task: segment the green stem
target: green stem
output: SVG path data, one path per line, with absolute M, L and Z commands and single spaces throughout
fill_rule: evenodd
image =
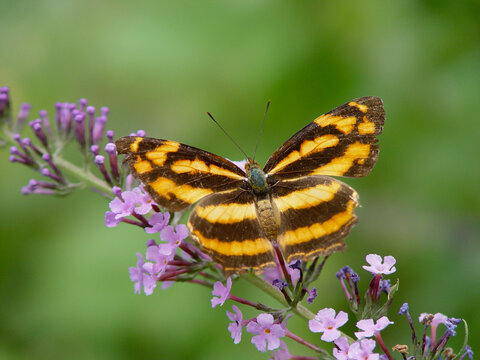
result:
M 87 183 L 108 194 L 111 194 L 111 186 L 105 181 L 99 178 L 89 171 L 79 167 L 62 158 L 57 155 L 54 155 L 52 160 L 57 166 L 63 170 L 67 171 L 79 179 Z
M 255 275 L 250 273 L 245 274 L 241 275 L 242 278 L 248 281 L 252 284 L 266 293 L 286 307 L 289 306 L 280 290 L 277 288 L 269 284 L 260 278 Z M 297 304 L 292 310 L 292 311 L 306 320 L 313 319 L 315 315 L 301 304 Z

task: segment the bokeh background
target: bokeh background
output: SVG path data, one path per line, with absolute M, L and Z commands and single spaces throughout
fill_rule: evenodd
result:
M 310 308 L 314 311 L 327 306 L 346 311 L 347 305 L 334 273 L 347 263 L 360 273 L 362 290 L 366 288 L 370 275 L 361 269 L 366 254 L 394 255 L 399 263 L 392 279 L 401 278 L 400 290 L 392 306 L 391 319 L 396 322 L 383 333 L 389 346 L 410 341 L 407 321 L 395 314 L 403 302 L 409 302 L 414 319 L 423 311 L 468 319 L 474 351 L 479 352 L 480 253 L 479 118 L 480 78 L 480 7 L 478 1 L 253 1 L 189 1 L 9 0 L 0 2 L 0 86 L 10 86 L 15 104 L 31 102 L 35 113 L 44 108 L 52 112 L 55 101 L 75 101 L 85 96 L 91 105 L 111 107 L 108 127 L 119 136 L 144 128 L 148 135 L 181 141 L 233 159 L 241 159 L 241 154 L 204 113 L 210 110 L 248 153 L 252 153 L 267 99 L 272 99 L 257 157 L 261 163 L 292 134 L 319 115 L 354 98 L 374 94 L 384 100 L 387 116 L 379 160 L 373 172 L 364 179 L 346 179 L 360 194 L 359 223 L 347 239 L 348 251 L 330 258 L 317 285 L 320 295 Z M 88 189 L 64 198 L 21 195 L 20 189 L 32 175 L 28 169 L 8 162 L 8 149 L 2 149 L 0 197 L 0 359 L 164 359 L 267 358 L 255 349 L 246 333 L 240 345 L 234 345 L 227 331 L 226 307 L 210 309 L 210 293 L 200 286 L 179 284 L 148 297 L 135 295 L 126 270 L 136 262 L 135 252 L 144 250 L 147 235 L 127 224 L 110 230 L 103 226 L 103 215 L 109 204 Z M 234 284 L 234 293 L 275 304 L 244 283 Z M 289 327 L 311 341 L 320 342 L 318 334 L 310 334 L 301 320 L 291 320 Z M 292 353 L 313 355 L 290 341 Z M 462 330 L 454 343 L 459 347 Z

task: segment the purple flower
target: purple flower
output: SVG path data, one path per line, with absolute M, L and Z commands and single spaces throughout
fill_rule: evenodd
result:
M 447 333 L 448 333 L 452 336 L 456 336 L 456 332 L 455 330 L 457 326 L 457 323 L 454 322 L 450 319 L 448 319 L 446 323 Z
M 387 275 L 392 273 L 396 271 L 394 264 L 397 262 L 393 256 L 385 256 L 383 261 L 381 256 L 374 254 L 370 254 L 366 256 L 366 260 L 370 266 L 363 266 L 364 269 L 374 274 L 382 274 Z
M 309 295 L 307 299 L 307 303 L 309 304 L 313 303 L 313 302 L 317 295 L 317 291 L 315 287 L 314 287 L 309 291 L 307 288 L 307 292 Z
M 105 217 L 105 226 L 108 227 L 114 227 L 118 225 L 121 221 L 121 218 L 117 218 L 117 214 L 113 212 L 109 211 L 108 210 L 105 214 L 104 219 Z
M 464 360 L 464 359 L 467 355 L 469 359 L 472 360 L 474 354 L 472 348 L 468 345 L 465 346 L 465 351 L 460 358 L 460 360 Z
M 166 226 L 167 226 L 170 219 L 170 213 L 168 212 L 159 212 L 154 214 L 149 218 L 148 223 L 152 226 L 150 227 L 146 227 L 145 230 L 147 233 L 152 234 L 160 231 Z
M 273 360 L 287 360 L 291 359 L 292 355 L 290 354 L 286 344 L 284 341 L 280 341 L 280 345 L 277 349 L 273 351 L 272 356 L 273 354 Z
M 278 272 L 276 267 L 269 267 L 271 268 L 266 268 L 263 272 L 263 276 L 265 280 L 271 284 L 272 284 L 274 280 L 278 280 L 281 279 L 281 275 Z M 287 271 L 289 274 L 294 285 L 297 283 L 300 277 L 300 270 L 297 268 L 293 268 L 289 266 L 287 266 Z
M 323 334 L 320 339 L 327 342 L 335 341 L 334 340 L 341 336 L 341 332 L 337 329 L 344 325 L 348 320 L 348 314 L 342 311 L 341 311 L 335 316 L 336 313 L 334 309 L 326 308 L 319 311 L 313 320 L 309 320 L 309 327 L 310 331 L 315 332 L 323 332 Z
M 133 191 L 126 191 L 121 193 L 121 199 L 117 197 L 110 202 L 109 206 L 112 212 L 115 213 L 115 218 L 120 219 L 131 215 L 134 210 L 136 202 L 137 196 Z
M 372 352 L 376 344 L 374 340 L 369 339 L 365 339 L 357 341 L 349 345 L 348 341 L 345 337 L 341 337 L 335 341 L 337 348 L 333 348 L 333 353 L 334 357 L 338 360 L 379 360 L 379 354 Z
M 378 291 L 379 295 L 381 292 L 385 292 L 388 296 L 388 294 L 390 291 L 391 286 L 390 279 L 384 279 L 380 281 Z
M 138 214 L 146 214 L 152 209 L 152 201 L 149 195 L 143 192 L 143 190 L 138 187 L 130 191 L 125 191 L 121 193 L 121 197 L 117 197 L 111 201 L 109 205 L 111 212 L 107 212 L 105 215 L 105 225 L 108 227 L 112 227 L 117 225 L 124 218 L 131 215 L 134 211 Z M 111 190 L 114 191 L 118 187 L 115 187 Z
M 386 316 L 382 316 L 384 317 L 379 318 L 375 324 L 373 319 L 367 319 L 361 320 L 357 322 L 356 326 L 363 331 L 359 332 L 355 332 L 355 336 L 359 339 L 372 336 L 376 333 L 386 328 L 388 325 L 393 324 Z
M 245 171 L 245 166 L 247 162 L 247 160 L 242 160 L 238 161 L 228 160 L 231 162 L 244 171 Z
M 264 313 L 257 316 L 256 321 L 252 321 L 247 324 L 247 331 L 253 334 L 258 334 L 252 337 L 251 341 L 256 347 L 259 351 L 264 352 L 268 349 L 269 351 L 277 349 L 280 345 L 280 338 L 285 336 L 286 332 L 284 328 L 280 324 L 276 324 L 275 325 L 273 315 Z
M 130 278 L 133 283 L 134 281 L 134 289 L 136 294 L 140 293 L 143 286 L 144 293 L 148 296 L 152 294 L 155 288 L 157 283 L 157 278 L 147 273 L 144 269 L 144 259 L 141 253 L 137 253 L 138 260 L 136 267 L 129 267 Z
M 228 330 L 231 334 L 232 339 L 234 340 L 234 344 L 238 344 L 241 340 L 243 324 L 242 326 L 243 316 L 243 315 L 239 308 L 237 306 L 233 305 L 232 304 L 232 308 L 235 313 L 232 313 L 226 310 L 227 316 L 232 323 L 229 324 L 228 329 Z
M 225 286 L 220 282 L 218 281 L 214 283 L 214 288 L 212 292 L 213 297 L 211 300 L 212 308 L 217 306 L 218 305 L 222 306 L 230 294 L 230 292 L 232 285 L 232 281 L 230 277 L 228 277 L 227 280 L 227 285 Z
M 446 325 L 448 318 L 448 317 L 440 313 L 436 313 L 433 317 L 430 323 L 430 324 L 432 327 L 436 327 L 440 324 L 442 324 Z M 425 318 L 432 314 L 425 313 L 421 313 L 419 317 L 419 322 L 422 323 L 424 322 Z
M 132 191 L 137 194 L 137 205 L 135 209 L 135 213 L 143 215 L 146 214 L 152 210 L 152 206 L 154 203 L 149 194 L 145 192 L 142 186 L 140 184 L 140 186 L 133 189 Z
M 147 243 L 146 259 L 150 261 L 143 265 L 143 269 L 147 271 L 149 274 L 154 275 L 158 277 L 165 272 L 167 266 L 169 261 L 173 259 L 175 252 L 171 252 L 165 253 L 161 247 L 152 240 Z
M 340 337 L 333 341 L 336 346 L 337 347 L 333 349 L 333 353 L 334 357 L 338 360 L 347 360 L 348 358 L 348 351 L 350 346 L 346 337 Z
M 339 280 L 347 278 L 347 275 L 350 275 L 354 273 L 354 272 L 350 266 L 347 265 L 343 267 L 336 273 L 336 276 Z
M 161 240 L 165 241 L 167 244 L 160 244 L 159 247 L 161 252 L 165 254 L 174 253 L 183 240 L 187 237 L 189 233 L 187 226 L 183 224 L 180 224 L 175 227 L 171 226 L 167 226 L 161 230 L 160 235 Z
M 375 340 L 369 339 L 364 339 L 355 342 L 350 345 L 348 352 L 348 358 L 354 360 L 352 359 L 359 360 L 375 360 L 379 359 L 379 353 L 373 353 L 373 349 L 375 348 L 376 344 Z
M 280 290 L 282 291 L 285 287 L 288 287 L 288 283 L 279 279 L 275 279 L 272 281 L 272 285 L 276 287 Z
M 399 312 L 397 313 L 400 315 L 404 315 L 408 313 L 408 303 L 404 303 L 400 308 Z

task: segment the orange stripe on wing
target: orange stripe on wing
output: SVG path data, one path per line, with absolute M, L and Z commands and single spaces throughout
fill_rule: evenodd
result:
M 338 137 L 334 135 L 329 134 L 318 137 L 312 140 L 306 140 L 301 143 L 299 151 L 292 151 L 275 166 L 269 173 L 274 173 L 278 172 L 287 166 L 295 161 L 312 153 L 319 152 L 327 148 L 333 147 L 337 145 L 339 141 Z
M 365 116 L 363 116 L 363 122 L 359 123 L 358 126 L 358 131 L 360 135 L 374 134 L 376 130 L 375 125 L 375 123 L 371 121 Z
M 213 190 L 207 188 L 203 188 L 193 187 L 187 184 L 179 185 L 172 180 L 162 177 L 160 177 L 148 184 L 155 192 L 164 197 L 168 200 L 172 198 L 172 195 L 181 200 L 187 203 L 191 204 L 212 193 L 213 193 Z
M 361 112 L 366 113 L 368 110 L 368 106 L 364 104 L 359 104 L 356 102 L 352 101 L 348 103 L 349 106 L 353 106 L 358 108 Z
M 329 163 L 322 166 L 312 171 L 310 175 L 327 175 L 340 176 L 344 174 L 353 166 L 355 161 L 361 163 L 367 159 L 370 155 L 371 145 L 367 144 L 363 144 L 358 141 L 350 145 L 349 145 L 344 154 L 331 160 Z
M 146 160 L 142 160 L 141 156 L 137 155 L 137 161 L 133 163 L 133 167 L 134 167 L 136 172 L 141 175 L 147 173 L 151 172 L 153 169 L 151 165 L 150 161 Z
M 236 223 L 247 219 L 251 220 L 257 218 L 257 215 L 254 203 L 241 204 L 235 203 L 231 203 L 229 204 L 225 204 L 202 206 L 198 205 L 194 210 L 197 216 L 213 224 L 216 223 L 227 224 Z
M 285 196 L 275 197 L 275 203 L 279 211 L 283 212 L 290 209 L 298 210 L 313 207 L 325 202 L 332 200 L 337 192 L 341 189 L 341 183 L 336 181 L 329 184 L 318 184 L 314 186 L 294 191 Z
M 155 148 L 154 150 L 146 152 L 145 157 L 150 160 L 156 165 L 160 167 L 164 166 L 167 159 L 168 153 L 177 152 L 181 144 L 177 142 L 169 141 L 164 141 L 163 144 Z
M 357 121 L 357 118 L 354 116 L 344 117 L 346 116 L 337 116 L 325 114 L 326 115 L 322 115 L 313 121 L 321 127 L 325 127 L 329 125 L 335 125 L 336 129 L 340 131 L 344 134 L 348 134 L 352 132 L 354 128 Z
M 316 223 L 310 226 L 307 226 L 287 231 L 279 236 L 279 243 L 283 248 L 290 246 L 301 244 L 332 234 L 340 230 L 343 226 L 347 224 L 354 218 L 353 211 L 357 203 L 355 200 L 350 200 L 347 204 L 345 211 L 335 214 L 329 219 L 321 223 Z
M 234 241 L 226 242 L 216 238 L 206 238 L 197 230 L 193 230 L 192 233 L 193 237 L 208 251 L 226 256 L 252 256 L 271 252 L 273 249 L 271 242 L 264 238 L 251 239 L 247 239 L 240 241 Z
M 182 160 L 178 160 L 174 162 L 170 165 L 170 169 L 174 172 L 178 174 L 189 173 L 194 174 L 203 173 L 213 175 L 218 175 L 223 176 L 237 180 L 241 180 L 243 177 L 231 171 L 215 165 L 211 164 L 210 165 L 203 161 L 198 159 L 192 160 L 184 159 Z

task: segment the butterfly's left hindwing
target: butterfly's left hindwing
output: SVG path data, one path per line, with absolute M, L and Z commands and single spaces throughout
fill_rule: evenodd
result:
M 353 210 L 358 204 L 358 195 L 355 190 L 342 182 L 326 176 L 311 176 L 286 180 L 278 183 L 272 187 L 272 200 L 279 212 L 280 218 L 278 242 L 288 263 L 299 258 L 306 261 L 320 255 L 329 255 L 334 252 L 342 249 L 345 245 L 343 240 L 357 220 Z
M 245 176 L 244 172 L 230 161 L 208 152 L 176 142 L 152 138 L 127 136 L 117 140 L 116 145 L 118 153 L 127 155 L 125 160 L 129 165 L 134 176 L 140 179 L 146 190 L 159 205 L 170 211 L 178 211 L 215 192 L 238 188 L 243 182 Z

